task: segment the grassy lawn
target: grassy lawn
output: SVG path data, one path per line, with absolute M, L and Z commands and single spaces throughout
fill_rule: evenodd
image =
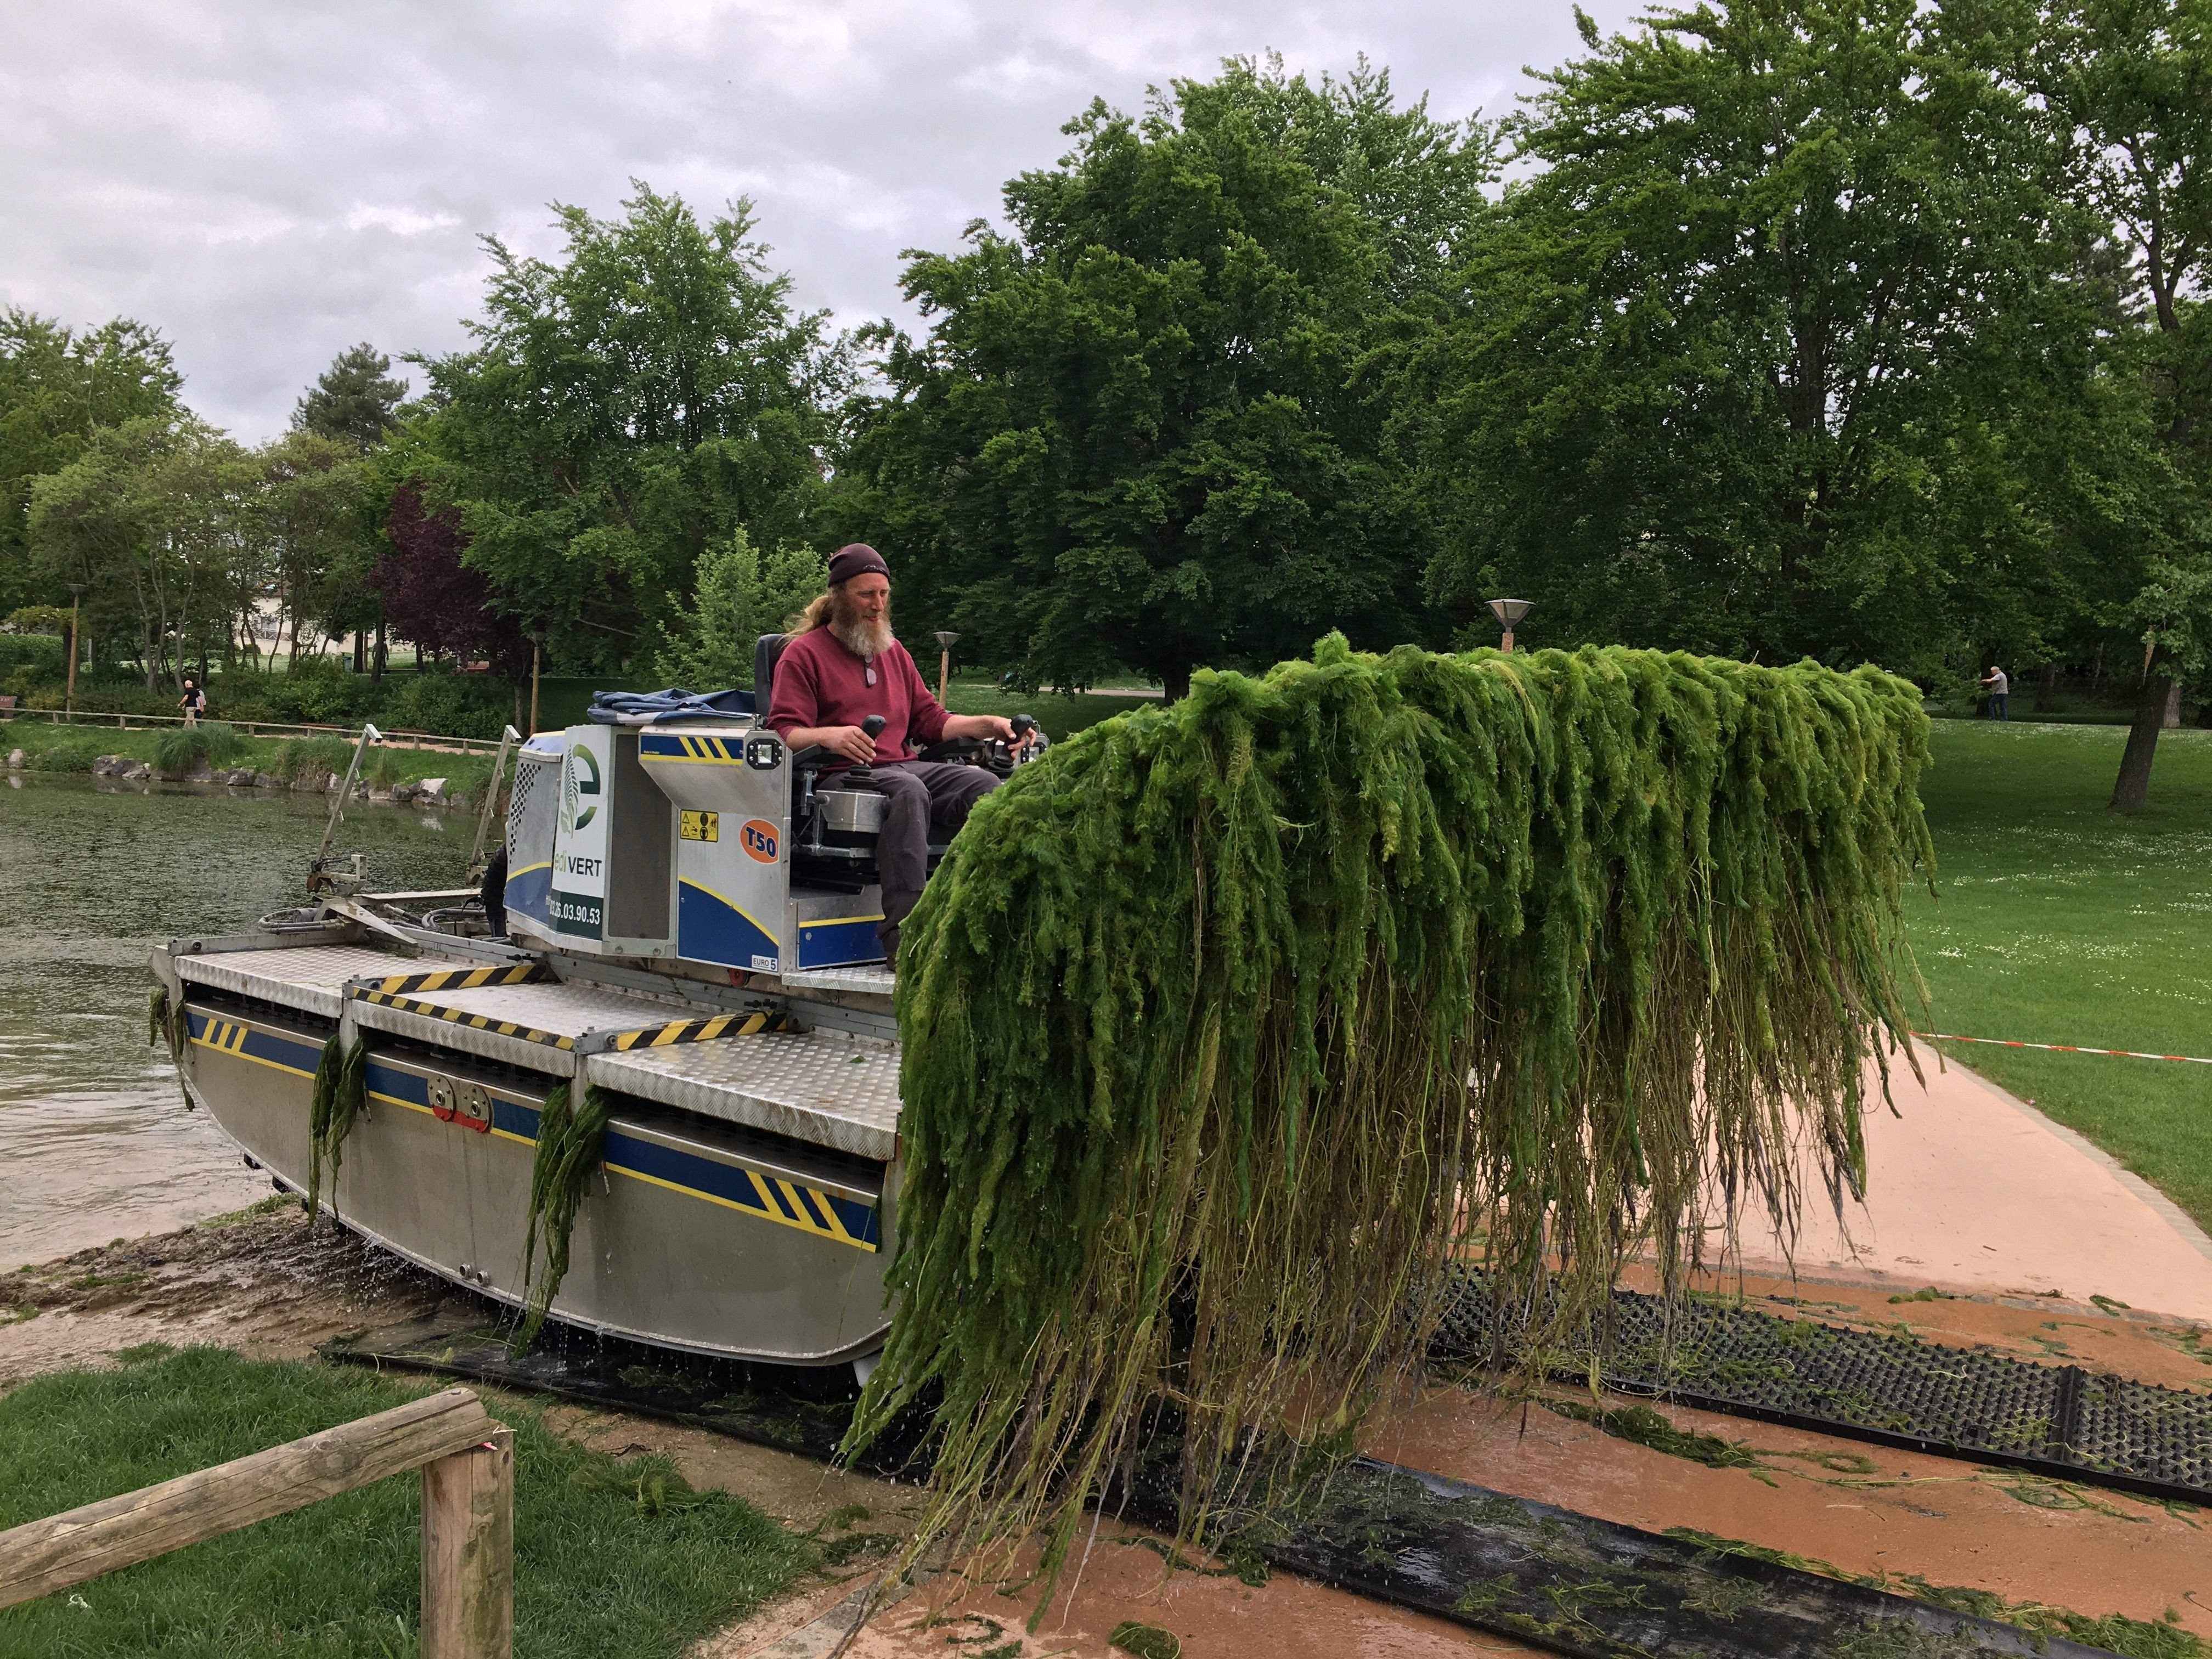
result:
M 2212 1056 L 2212 732 L 2184 728 L 2160 737 L 2148 811 L 2126 817 L 2106 807 L 2126 733 L 2097 726 L 1937 721 L 1931 742 L 1936 764 L 1923 790 L 1940 861 L 1938 902 L 1917 896 L 1909 908 L 1913 949 L 1932 992 L 1934 1030 L 1971 1036 Z M 2212 1229 L 2212 1066 L 1949 1044 L 1948 1059 L 1969 1065 L 2103 1147 Z
M 516 1430 L 516 1651 L 539 1659 L 674 1659 L 702 1636 L 744 1616 L 815 1564 L 814 1547 L 735 1497 L 691 1492 L 663 1459 L 616 1461 L 556 1439 L 528 1408 L 501 1399 L 492 1412 Z M 416 1653 L 419 1602 L 419 1475 L 399 1476 L 0 1613 L 0 1652 L 62 1658 L 155 1651 L 175 1659 L 246 1659 L 277 1653 L 361 1659 L 396 1659 Z M 152 1345 L 124 1352 L 120 1370 L 63 1373 L 25 1382 L 0 1400 L 0 1529 L 178 1475 L 387 1408 L 437 1386 L 323 1364 L 255 1363 L 214 1348 L 177 1352 Z
M 963 714 L 1033 714 L 1048 737 L 1056 741 L 1107 718 L 1146 706 L 1147 698 L 1135 696 L 1087 693 L 1064 696 L 1055 692 L 1001 693 L 994 680 L 981 678 L 967 679 L 956 676 L 947 688 L 945 704 L 952 712 Z M 934 675 L 927 676 L 934 689 Z

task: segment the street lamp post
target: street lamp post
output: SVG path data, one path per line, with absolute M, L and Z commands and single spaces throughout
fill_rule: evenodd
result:
M 1531 608 L 1532 601 L 1513 599 L 1499 599 L 1488 601 L 1488 606 L 1504 629 L 1500 650 L 1510 654 L 1515 650 L 1515 627 Z
M 538 732 L 539 701 L 539 688 L 542 650 L 545 637 L 545 631 L 542 625 L 532 631 L 532 652 L 529 732 L 533 736 Z
M 945 701 L 949 678 L 949 663 L 951 648 L 961 636 L 957 631 L 936 630 L 933 636 L 940 647 L 940 672 L 938 697 L 940 703 Z
M 73 718 L 73 694 L 79 649 L 81 596 L 85 585 L 81 583 L 71 583 L 72 604 L 69 642 L 69 658 L 66 669 L 64 714 L 66 722 Z

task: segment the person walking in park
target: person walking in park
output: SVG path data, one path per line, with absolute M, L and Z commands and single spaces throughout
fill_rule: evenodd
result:
M 2000 667 L 1992 665 L 1980 682 L 1987 699 L 1987 718 L 2001 721 L 2008 721 L 2008 678 Z
M 206 702 L 204 692 L 199 689 L 192 678 L 187 677 L 183 683 L 183 693 L 178 705 L 183 712 L 185 724 L 189 726 L 197 725 L 205 710 Z

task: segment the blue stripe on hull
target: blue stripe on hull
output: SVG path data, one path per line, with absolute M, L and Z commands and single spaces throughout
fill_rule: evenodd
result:
M 883 952 L 874 921 L 800 926 L 798 948 L 799 966 L 805 969 L 840 966 L 882 960 Z
M 550 925 L 552 872 L 549 865 L 531 868 L 509 878 L 504 890 L 503 902 L 507 911 Z
M 778 959 L 779 945 L 739 911 L 712 893 L 688 881 L 680 884 L 678 912 L 678 955 L 684 958 L 747 969 L 754 968 L 757 958 Z
M 832 1240 L 874 1251 L 881 1246 L 877 1208 L 836 1195 L 612 1131 L 607 1136 L 604 1159 L 609 1170 L 631 1174 L 678 1193 L 714 1201 Z M 428 1110 L 428 1085 L 424 1076 L 371 1060 L 367 1069 L 367 1086 L 374 1095 Z M 521 1141 L 535 1143 L 542 1115 L 539 1109 L 494 1096 L 492 1129 Z

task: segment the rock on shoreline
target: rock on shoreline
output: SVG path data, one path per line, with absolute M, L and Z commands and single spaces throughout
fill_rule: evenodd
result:
M 274 775 L 248 768 L 213 769 L 203 765 L 182 781 L 217 783 L 235 788 L 288 789 L 294 793 L 331 794 L 337 792 L 343 781 L 342 774 L 317 771 L 299 775 L 288 782 Z M 354 797 L 378 804 L 412 804 L 464 810 L 471 804 L 467 794 L 448 792 L 448 779 L 439 777 L 400 785 L 390 791 L 372 789 L 366 781 L 356 779 Z M 123 755 L 98 756 L 92 769 L 94 775 L 127 781 L 146 781 L 158 776 L 151 763 Z M 20 766 L 20 749 L 9 759 L 9 767 Z

